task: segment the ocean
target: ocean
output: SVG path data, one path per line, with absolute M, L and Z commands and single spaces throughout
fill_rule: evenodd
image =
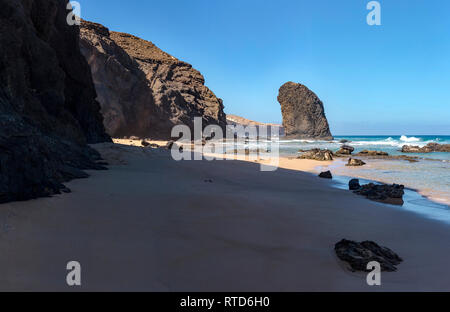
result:
M 329 149 L 335 152 L 340 148 L 342 140 L 347 140 L 349 145 L 355 148 L 353 155 L 363 150 L 374 150 L 387 152 L 391 155 L 403 155 L 420 157 L 418 162 L 411 162 L 404 160 L 370 159 L 363 158 L 367 165 L 360 167 L 349 167 L 345 166 L 347 158 L 338 159 L 328 168 L 318 166 L 317 170 L 331 170 L 334 176 L 335 186 L 348 189 L 348 179 L 355 177 L 367 182 L 372 181 L 393 184 L 391 183 L 402 184 L 409 189 L 405 197 L 404 209 L 415 211 L 436 219 L 442 220 L 450 223 L 450 153 L 430 153 L 424 154 L 402 153 L 401 148 L 405 145 L 414 145 L 422 147 L 429 143 L 450 144 L 450 136 L 434 135 L 416 135 L 360 136 L 336 136 L 333 141 L 291 140 L 280 138 L 279 152 L 281 157 L 294 157 L 298 155 L 300 149 L 305 150 L 314 148 Z M 258 143 L 254 140 L 250 140 L 248 148 L 258 148 Z M 245 148 L 244 145 L 238 148 Z
M 406 155 L 419 157 L 419 162 L 411 162 L 403 160 L 363 159 L 368 165 L 361 167 L 346 167 L 344 159 L 337 161 L 329 168 L 337 178 L 339 187 L 346 188 L 345 182 L 351 177 L 357 177 L 371 181 L 402 184 L 409 188 L 418 192 L 422 196 L 418 197 L 408 191 L 406 198 L 405 208 L 425 214 L 434 218 L 450 222 L 450 153 L 405 154 L 401 152 L 402 146 L 407 145 L 425 146 L 429 143 L 450 144 L 450 136 L 434 135 L 428 135 L 398 136 L 392 135 L 390 136 L 336 136 L 333 141 L 280 140 L 280 156 L 296 156 L 300 149 L 309 149 L 314 148 L 329 149 L 336 152 L 342 144 L 340 140 L 349 140 L 347 144 L 355 148 L 355 154 L 363 150 L 375 150 L 387 152 L 391 155 Z M 425 196 L 429 200 L 424 200 Z

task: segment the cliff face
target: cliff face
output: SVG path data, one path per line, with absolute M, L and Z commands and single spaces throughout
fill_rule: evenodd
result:
M 202 117 L 204 127 L 210 124 L 216 124 L 224 128 L 226 124 L 226 117 L 224 113 L 222 100 L 217 98 L 212 91 L 206 87 L 204 77 L 190 65 L 175 58 L 161 50 L 152 43 L 128 34 L 113 32 L 99 24 L 83 21 L 81 28 L 81 50 L 90 65 L 103 115 L 105 119 L 104 123 L 108 133 L 114 137 L 137 136 L 145 138 L 164 139 L 170 138 L 172 127 L 178 124 L 184 124 L 193 128 L 193 117 Z
M 67 25 L 66 18 L 68 13 L 66 0 L 0 0 L 0 190 L 0 203 L 15 200 L 23 200 L 58 193 L 63 186 L 61 182 L 86 175 L 78 169 L 101 169 L 95 162 L 99 157 L 97 153 L 87 147 L 85 143 L 95 143 L 111 140 L 104 130 L 89 67 L 79 50 L 79 27 Z
M 286 136 L 293 138 L 306 139 L 315 139 L 330 140 L 333 138 L 326 118 L 322 101 L 311 91 L 305 86 L 297 83 L 289 82 L 280 87 L 278 100 L 281 105 L 283 120 L 283 125 L 285 129 Z

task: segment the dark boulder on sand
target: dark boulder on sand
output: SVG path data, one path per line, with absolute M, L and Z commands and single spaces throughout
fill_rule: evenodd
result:
M 324 107 L 322 102 L 315 94 L 305 86 L 301 84 L 292 82 L 287 82 L 280 88 L 279 93 L 278 100 L 281 106 L 283 121 L 283 126 L 285 130 L 285 135 L 290 138 L 309 139 L 331 140 L 333 139 L 325 113 Z
M 339 259 L 348 263 L 352 271 L 360 271 L 367 272 L 371 271 L 367 267 L 368 263 L 375 261 L 379 263 L 382 271 L 389 272 L 393 272 L 397 271 L 397 266 L 404 260 L 389 248 L 380 246 L 374 242 L 370 241 L 365 241 L 360 243 L 344 239 L 335 245 L 335 250 L 336 254 Z
M 0 30 L 0 203 L 18 200 L 25 200 L 59 193 L 67 190 L 62 183 L 75 178 L 87 176 L 80 170 L 87 169 L 104 169 L 96 161 L 100 159 L 100 155 L 86 144 L 111 141 L 104 129 L 89 66 L 79 50 L 79 26 L 69 26 L 66 19 L 69 12 L 66 8 L 68 1 L 58 0 L 1 0 Z
M 361 195 L 371 200 L 389 204 L 398 205 L 403 205 L 404 203 L 403 199 L 404 191 L 404 186 L 396 184 L 389 185 L 385 184 L 380 184 L 368 183 L 370 184 L 363 185 L 359 188 L 353 191 L 356 194 Z
M 327 172 L 323 172 L 319 174 L 319 176 L 320 178 L 331 179 L 333 178 L 331 171 L 325 171 Z
M 352 158 L 351 157 L 346 165 L 347 166 L 364 166 L 366 163 L 361 160 Z
M 360 179 L 353 179 L 349 181 L 349 189 L 352 190 L 357 190 L 361 188 L 361 186 L 359 180 Z

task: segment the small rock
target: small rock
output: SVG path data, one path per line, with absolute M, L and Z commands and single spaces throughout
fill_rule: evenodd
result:
M 382 271 L 392 272 L 397 271 L 396 266 L 400 264 L 403 260 L 393 251 L 386 247 L 382 247 L 371 241 L 366 241 L 359 243 L 345 239 L 335 244 L 335 252 L 339 259 L 346 262 L 350 265 L 352 271 L 358 271 L 369 272 L 367 265 L 369 262 L 376 261 L 380 264 Z
M 355 148 L 352 147 L 347 145 L 343 145 L 340 149 L 340 150 L 337 151 L 336 154 L 345 155 L 351 155 L 355 149 Z
M 349 189 L 352 190 L 357 190 L 361 188 L 361 186 L 359 180 L 360 179 L 353 179 L 349 181 Z
M 321 161 L 332 161 L 333 159 L 333 153 L 329 150 L 323 150 L 316 148 L 317 149 L 307 150 L 309 151 L 304 151 L 303 154 L 298 157 L 298 159 L 309 159 Z
M 148 141 L 143 140 L 141 143 L 142 146 L 146 147 L 150 146 L 150 143 L 146 142 Z
M 362 166 L 366 164 L 366 163 L 361 160 L 352 158 L 350 158 L 347 165 L 345 166 Z
M 333 178 L 332 175 L 331 171 L 325 171 L 327 172 L 323 172 L 319 174 L 319 177 L 322 178 L 331 179 Z
M 366 150 L 364 150 L 357 154 L 359 156 L 388 156 L 390 155 L 386 152 L 380 151 Z

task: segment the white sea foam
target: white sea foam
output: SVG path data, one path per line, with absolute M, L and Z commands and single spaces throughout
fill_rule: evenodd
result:
M 421 139 L 416 137 L 408 137 L 404 135 L 402 135 L 400 139 L 401 141 L 406 142 L 417 142 L 421 141 Z

